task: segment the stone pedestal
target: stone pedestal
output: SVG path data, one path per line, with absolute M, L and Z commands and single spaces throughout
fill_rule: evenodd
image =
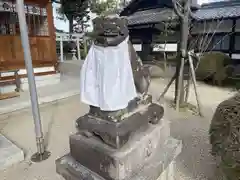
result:
M 181 151 L 181 142 L 170 137 L 170 129 L 168 121 L 163 119 L 156 125 L 149 124 L 147 128 L 141 129 L 132 135 L 124 146 L 119 149 L 114 148 L 105 144 L 95 136 L 88 137 L 78 134 L 72 135 L 70 138 L 70 154 L 64 156 L 56 161 L 57 171 L 60 174 L 67 180 L 158 180 L 167 180 L 171 175 L 173 179 L 174 165 L 174 161 L 176 157 Z
M 158 123 L 162 119 L 164 112 L 164 108 L 152 102 L 151 104 L 143 105 L 133 108 L 133 110 L 128 112 L 123 116 L 122 115 L 122 120 L 118 121 L 116 118 L 112 118 L 112 120 L 108 120 L 108 117 L 99 115 L 99 116 L 88 114 L 79 118 L 76 122 L 77 127 L 80 132 L 86 132 L 86 131 L 99 136 L 104 142 L 106 144 L 114 148 L 119 149 L 129 141 L 130 137 L 134 134 L 139 133 L 148 129 L 149 123 L 154 124 Z

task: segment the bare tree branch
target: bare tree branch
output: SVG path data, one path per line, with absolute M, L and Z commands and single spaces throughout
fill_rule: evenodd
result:
M 192 12 L 191 7 L 191 3 L 187 3 L 190 5 L 188 5 L 188 9 L 189 15 L 192 19 L 199 20 L 199 18 Z
M 194 49 L 196 49 L 193 47 L 195 47 L 199 48 L 197 43 L 198 43 L 201 36 L 201 34 L 198 34 L 197 38 L 193 41 L 191 43 L 189 46 L 189 50 Z M 194 26 L 193 22 L 192 24 L 191 22 L 191 26 Z M 205 32 L 205 27 L 204 30 Z M 192 34 L 192 33 L 191 32 L 191 34 Z M 197 46 L 196 47 L 196 45 L 197 45 Z
M 212 37 L 209 41 L 207 45 L 206 44 L 204 51 L 203 49 L 202 53 L 206 52 L 215 34 L 217 29 L 218 29 L 219 26 L 215 29 L 215 31 L 212 36 Z M 233 34 L 233 32 L 229 32 L 231 33 L 228 33 L 220 40 L 214 45 L 213 44 L 213 48 L 209 51 L 212 51 L 218 44 L 222 42 L 222 40 L 223 40 L 228 36 L 232 34 Z M 222 19 L 221 21 L 218 25 L 220 25 L 223 21 Z M 237 25 L 232 26 L 234 27 Z
M 210 44 L 213 38 L 216 33 L 217 30 L 222 23 L 223 22 L 223 18 L 217 25 L 217 27 L 216 27 L 214 32 L 208 42 L 206 46 L 204 47 L 202 48 L 204 48 L 202 52 L 205 52 L 208 48 L 208 47 Z
M 184 16 L 183 14 L 179 9 L 179 7 L 182 7 L 180 6 L 177 6 L 178 3 L 179 5 L 181 4 L 177 1 L 179 0 L 172 0 L 173 5 L 174 9 L 174 12 L 181 18 L 185 17 Z
M 204 38 L 204 36 L 200 33 L 199 32 L 199 37 L 201 37 L 201 39 L 198 45 L 198 49 L 200 52 L 201 48 Z M 204 29 L 203 33 L 205 34 L 206 30 L 206 21 L 204 21 Z
M 204 44 L 205 44 L 209 37 L 210 32 L 211 32 L 212 24 L 212 22 L 210 25 L 211 27 L 208 28 L 207 33 L 203 38 L 202 44 L 201 44 L 200 48 L 200 52 L 202 52 Z M 207 21 L 206 23 L 206 27 L 209 27 L 207 25 Z M 212 21 L 213 23 L 213 20 Z
M 210 52 L 219 44 L 228 36 L 234 33 L 235 32 L 231 32 L 229 33 L 224 36 L 223 37 L 223 38 L 216 43 L 210 51 Z

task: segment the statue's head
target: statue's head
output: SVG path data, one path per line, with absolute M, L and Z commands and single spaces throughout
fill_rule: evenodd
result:
M 108 15 L 98 17 L 93 20 L 93 27 L 95 32 L 100 32 L 97 34 L 108 37 L 112 37 L 116 36 L 123 35 L 125 29 L 126 31 L 127 27 L 127 19 L 125 18 L 119 17 L 119 15 L 115 14 L 106 14 Z

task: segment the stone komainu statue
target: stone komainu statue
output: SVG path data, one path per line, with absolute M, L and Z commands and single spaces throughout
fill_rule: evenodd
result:
M 105 119 L 120 119 L 123 114 L 130 111 L 135 107 L 135 104 L 148 103 L 152 102 L 152 97 L 147 94 L 150 83 L 150 72 L 148 68 L 143 66 L 142 62 L 140 58 L 137 54 L 131 42 L 128 40 L 129 50 L 129 55 L 131 60 L 131 64 L 133 73 L 134 81 L 137 92 L 139 96 L 134 100 L 129 102 L 128 108 L 115 112 L 102 112 L 99 108 L 91 106 L 90 109 L 90 113 L 94 114 L 101 117 Z M 116 16 L 118 15 L 114 15 L 109 17 L 98 17 L 93 20 L 93 33 L 89 34 L 89 35 L 93 40 L 96 45 L 104 47 L 117 46 L 126 39 L 129 35 L 127 24 L 127 19 Z
M 223 172 L 228 179 L 233 180 L 240 180 L 240 93 L 237 93 L 236 95 L 220 103 L 216 110 L 211 123 L 209 132 L 210 136 L 210 142 L 212 146 L 212 154 L 220 159 L 220 166 Z
M 138 96 L 128 102 L 128 106 L 126 108 L 115 111 L 104 111 L 97 107 L 90 105 L 89 113 L 84 116 L 79 118 L 76 122 L 77 127 L 80 133 L 86 136 L 97 136 L 101 138 L 103 142 L 117 149 L 123 146 L 128 140 L 131 134 L 144 127 L 148 126 L 149 123 L 156 124 L 161 120 L 164 114 L 164 108 L 158 104 L 152 103 L 152 96 L 147 94 L 150 83 L 150 74 L 148 69 L 143 67 L 142 61 L 138 56 L 133 47 L 130 41 L 128 41 L 128 51 L 125 52 L 129 54 L 133 75 L 133 79 Z M 106 17 L 99 17 L 93 20 L 93 33 L 89 34 L 92 39 L 94 44 L 98 46 L 105 47 L 117 46 L 129 37 L 129 32 L 127 26 L 127 20 L 123 18 L 116 16 L 108 16 Z M 145 109 L 144 112 L 141 108 Z

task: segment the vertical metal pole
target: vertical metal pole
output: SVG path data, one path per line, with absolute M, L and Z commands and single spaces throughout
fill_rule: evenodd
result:
M 63 38 L 61 34 L 60 37 L 60 61 L 63 62 L 64 61 L 63 52 Z
M 78 60 L 81 60 L 81 55 L 80 48 L 80 44 L 79 37 L 77 37 L 77 46 L 78 56 Z
M 33 69 L 32 62 L 30 47 L 29 42 L 28 31 L 26 22 L 26 18 L 24 8 L 24 4 L 23 0 L 17 0 L 17 10 L 19 19 L 19 23 L 21 35 L 21 40 L 24 53 L 24 56 L 25 64 L 27 72 L 29 88 L 31 101 L 33 117 L 34 121 L 36 137 L 37 151 L 38 152 L 34 155 L 34 159 L 39 158 L 38 162 L 39 161 L 46 159 L 46 156 L 43 157 L 43 155 L 47 155 L 45 153 L 44 139 L 43 137 L 42 126 L 40 116 L 36 87 Z M 49 154 L 49 152 L 47 156 L 48 158 Z

